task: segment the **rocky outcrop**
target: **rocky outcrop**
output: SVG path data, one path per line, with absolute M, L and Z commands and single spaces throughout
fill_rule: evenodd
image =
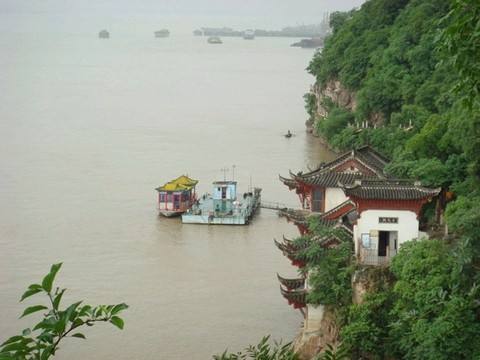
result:
M 319 117 L 326 117 L 328 114 L 328 110 L 324 103 L 325 99 L 328 99 L 333 102 L 336 106 L 345 108 L 351 111 L 355 111 L 357 106 L 356 95 L 351 91 L 347 89 L 342 85 L 340 81 L 336 80 L 331 80 L 321 85 L 315 84 L 312 89 L 317 98 L 317 112 Z
M 352 302 L 355 304 L 359 304 L 363 303 L 365 294 L 379 291 L 383 286 L 387 286 L 393 282 L 392 274 L 390 272 L 388 267 L 381 267 L 365 266 L 367 267 L 362 267 L 356 270 L 352 278 L 352 291 L 353 295 Z
M 301 360 L 308 360 L 313 359 L 329 344 L 335 344 L 338 339 L 338 329 L 335 320 L 335 315 L 333 309 L 321 305 L 315 306 L 309 304 L 307 310 L 307 315 L 301 332 L 294 341 L 294 348 Z

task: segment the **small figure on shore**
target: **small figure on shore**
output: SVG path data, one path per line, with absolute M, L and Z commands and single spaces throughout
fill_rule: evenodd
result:
M 292 137 L 292 134 L 289 129 L 287 132 L 287 134 L 283 135 L 287 138 L 288 138 Z

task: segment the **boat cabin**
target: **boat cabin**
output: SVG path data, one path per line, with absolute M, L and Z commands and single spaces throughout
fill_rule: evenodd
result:
M 158 192 L 158 207 L 161 214 L 167 216 L 178 215 L 190 209 L 196 200 L 196 186 L 198 181 L 190 178 L 187 176 L 183 175 L 175 179 L 156 189 Z
M 233 211 L 234 203 L 237 197 L 237 181 L 217 181 L 213 183 L 213 188 L 212 197 L 213 201 L 214 211 L 218 213 L 228 213 Z

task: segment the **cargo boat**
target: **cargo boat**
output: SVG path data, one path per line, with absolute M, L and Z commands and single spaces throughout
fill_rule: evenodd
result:
M 182 216 L 182 223 L 189 224 L 235 225 L 247 225 L 253 217 L 261 202 L 261 188 L 255 188 L 251 191 L 245 193 L 241 196 L 237 197 L 237 181 L 217 181 L 213 183 L 212 194 L 205 194 L 187 211 Z

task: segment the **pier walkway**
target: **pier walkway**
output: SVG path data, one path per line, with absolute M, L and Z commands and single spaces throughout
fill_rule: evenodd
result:
M 285 210 L 294 208 L 294 206 L 292 206 L 282 203 L 278 202 L 274 202 L 266 201 L 261 200 L 260 207 L 265 209 L 278 210 Z

